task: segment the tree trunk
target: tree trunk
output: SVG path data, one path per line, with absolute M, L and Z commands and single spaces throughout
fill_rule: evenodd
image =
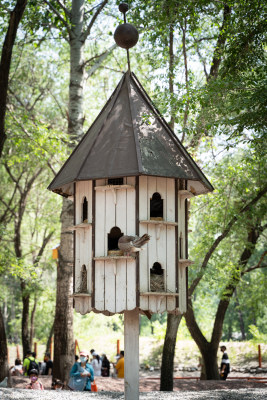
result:
M 72 366 L 74 359 L 73 318 L 73 301 L 70 296 L 73 290 L 73 235 L 71 232 L 65 233 L 67 227 L 73 224 L 74 211 L 72 202 L 64 199 L 61 217 L 62 228 L 59 255 L 57 283 L 57 292 L 56 309 L 54 327 L 54 358 L 53 377 L 66 382 L 68 381 L 70 367 Z M 83 125 L 84 121 L 83 108 L 84 64 L 84 44 L 97 17 L 106 4 L 108 0 L 104 0 L 98 7 L 84 31 L 84 14 L 85 0 L 72 0 L 72 8 L 70 14 L 70 23 L 67 27 L 69 35 L 70 55 L 70 73 L 69 96 L 68 119 L 68 133 L 71 140 L 70 147 L 74 146 L 76 141 L 83 135 Z
M 72 0 L 71 24 L 72 26 L 70 37 L 70 73 L 69 96 L 69 117 L 68 132 L 71 139 L 75 141 L 83 135 L 83 124 L 84 122 L 83 105 L 84 70 L 84 40 L 82 36 L 84 19 L 84 0 Z
M 29 326 L 29 309 L 30 295 L 25 292 L 25 288 L 26 288 L 25 282 L 21 279 L 21 284 L 22 302 L 23 306 L 22 317 L 22 339 L 23 355 L 23 359 L 24 359 L 28 350 L 31 350 L 30 344 L 29 333 L 28 324 Z
M 34 335 L 34 322 L 36 310 L 37 304 L 37 296 L 35 293 L 34 299 L 34 303 L 33 308 L 31 314 L 30 332 L 30 348 L 32 348 Z
M 240 257 L 238 265 L 230 277 L 228 282 L 223 290 L 222 297 L 218 305 L 214 322 L 212 334 L 210 343 L 208 342 L 202 333 L 195 319 L 191 298 L 188 302 L 188 309 L 185 315 L 186 323 L 191 335 L 196 343 L 202 355 L 205 364 L 206 376 L 208 380 L 215 379 L 219 379 L 219 375 L 217 361 L 217 353 L 222 334 L 224 318 L 229 305 L 230 301 L 237 286 L 240 281 L 243 271 L 255 249 L 256 244 L 261 232 L 258 226 L 250 228 L 250 225 L 247 238 L 247 243 Z
M 6 139 L 5 128 L 5 120 L 7 97 L 8 86 L 9 80 L 9 75 L 11 63 L 13 46 L 16 38 L 17 30 L 25 9 L 28 0 L 17 0 L 16 5 L 12 12 L 10 14 L 8 29 L 3 43 L 1 59 L 0 66 L 0 94 L 1 92 L 0 101 L 0 157 L 1 157 L 4 144 Z
M 244 320 L 242 312 L 240 308 L 239 300 L 238 297 L 237 292 L 237 288 L 234 293 L 235 299 L 235 308 L 238 314 L 239 319 L 239 323 L 242 339 L 242 341 L 244 341 L 246 340 L 246 336 Z
M 219 378 L 219 373 L 217 356 L 218 346 L 215 346 L 211 343 L 207 343 L 209 344 L 200 348 L 200 349 L 203 359 L 206 378 L 206 380 L 218 380 Z
M 174 358 L 176 342 L 177 333 L 180 322 L 182 318 L 182 315 L 175 316 L 177 315 L 168 314 L 167 323 L 166 335 L 165 335 L 163 351 L 162 358 L 161 370 L 161 374 L 160 391 L 173 391 L 173 378 Z
M 0 367 L 1 365 L 0 372 L 0 381 L 1 383 L 6 376 L 7 378 L 8 372 L 8 353 L 6 335 L 1 306 L 0 308 Z
M 54 332 L 54 321 L 53 324 L 50 330 L 49 336 L 47 340 L 46 348 L 45 353 L 46 353 L 50 352 L 50 348 L 52 339 Z M 52 353 L 51 356 L 52 358 Z
M 204 368 L 207 380 L 215 380 L 219 379 L 219 374 L 217 362 L 217 356 L 218 344 L 214 343 L 209 343 L 204 336 L 201 331 L 196 321 L 192 306 L 192 301 L 189 297 L 188 302 L 188 309 L 185 315 L 186 323 L 190 333 L 193 339 L 196 343 L 202 356 L 204 364 Z
M 73 316 L 73 300 L 70 296 L 73 290 L 73 265 L 74 261 L 73 248 L 73 232 L 64 233 L 67 227 L 73 225 L 74 221 L 74 212 L 73 203 L 64 198 L 61 216 L 61 239 L 59 251 L 59 258 L 57 272 L 57 290 L 56 309 L 54 325 L 54 354 L 53 377 L 59 379 L 64 382 L 68 382 L 69 372 L 74 360 Z M 69 34 L 70 54 L 70 73 L 68 119 L 68 133 L 71 139 L 70 146 L 74 146 L 74 141 L 83 135 L 83 124 L 84 120 L 83 111 L 84 60 L 84 39 L 82 39 L 84 19 L 84 0 L 72 0 L 71 22 L 71 26 Z
M 65 198 L 63 201 L 63 207 L 61 215 L 62 232 L 61 233 L 61 242 L 59 250 L 59 258 L 57 270 L 57 285 L 56 308 L 54 327 L 54 354 L 53 377 L 67 383 L 69 378 L 69 372 L 74 362 L 74 349 L 73 326 L 73 299 L 69 296 L 72 292 L 73 278 L 73 236 L 72 232 L 66 232 L 66 228 L 73 225 L 73 203 Z

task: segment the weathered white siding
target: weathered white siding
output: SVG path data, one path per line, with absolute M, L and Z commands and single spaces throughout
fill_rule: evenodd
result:
M 95 200 L 95 210 L 96 214 L 95 221 L 95 307 L 96 311 L 107 311 L 111 313 L 121 312 L 125 310 L 133 310 L 136 306 L 136 263 L 134 259 L 123 257 L 116 259 L 108 256 L 108 235 L 113 227 L 118 227 L 124 235 L 135 235 L 136 216 L 135 209 L 135 178 L 125 178 L 124 185 L 131 185 L 131 187 L 119 188 L 106 188 L 104 180 L 96 181 Z M 105 260 L 100 258 L 105 256 Z
M 139 181 L 139 198 L 140 236 L 147 232 L 151 237 L 149 243 L 145 246 L 145 250 L 140 253 L 140 292 L 145 293 L 150 292 L 150 270 L 155 262 L 160 263 L 164 273 L 164 277 L 165 293 L 169 292 L 173 293 L 177 292 L 176 283 L 176 270 L 178 267 L 176 263 L 175 234 L 175 180 L 168 178 L 140 176 Z M 144 310 L 149 310 L 152 312 L 163 312 L 165 311 L 174 312 L 176 307 L 176 296 L 154 295 L 141 295 L 140 300 L 140 308 Z M 154 193 L 158 192 L 163 200 L 163 221 L 154 221 L 150 222 L 150 201 Z
M 108 315 L 134 309 L 136 305 L 136 262 L 135 258 L 123 256 L 114 257 L 108 256 L 108 235 L 113 227 L 118 227 L 124 235 L 136 235 L 136 196 L 135 177 L 124 178 L 124 185 L 120 187 L 107 186 L 105 179 L 97 180 L 93 197 L 92 188 L 92 182 L 77 182 L 76 187 L 76 225 L 75 267 L 75 292 L 78 292 L 81 282 L 81 269 L 84 264 L 87 269 L 87 281 L 88 295 L 82 294 L 75 297 L 75 310 L 83 314 L 92 311 L 91 295 L 94 295 L 94 310 Z M 186 267 L 190 264 L 185 261 L 186 242 L 185 219 L 185 201 L 188 192 L 184 190 L 175 194 L 175 179 L 145 176 L 139 176 L 139 236 L 148 233 L 151 237 L 150 241 L 139 254 L 140 309 L 154 313 L 161 313 L 167 311 L 171 313 L 186 312 Z M 164 273 L 164 292 L 153 294 L 150 289 L 150 270 L 155 262 L 160 263 Z M 150 200 L 155 192 L 160 194 L 163 204 L 163 221 L 150 219 Z M 94 286 L 92 280 L 92 218 L 92 201 L 95 197 L 95 238 L 94 271 L 95 277 Z M 82 223 L 82 206 L 85 195 L 88 202 L 88 225 L 77 226 Z M 178 224 L 176 220 L 176 205 L 178 212 Z M 178 234 L 178 241 L 176 250 L 176 230 Z M 179 307 L 177 308 L 177 296 L 179 300 Z M 180 253 L 180 243 L 182 247 Z
M 87 270 L 87 285 L 88 293 L 91 293 L 92 287 L 92 232 L 92 228 L 90 224 L 92 221 L 92 181 L 84 181 L 76 183 L 75 216 L 76 226 L 75 233 L 76 237 L 75 242 L 75 292 L 77 292 L 81 284 L 81 273 L 82 265 L 85 265 Z M 88 226 L 76 227 L 82 223 L 82 209 L 83 203 L 85 196 L 88 202 Z

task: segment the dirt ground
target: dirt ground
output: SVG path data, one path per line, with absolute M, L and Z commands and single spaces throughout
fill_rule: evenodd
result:
M 254 379 L 250 380 L 234 380 L 230 379 L 226 381 L 199 381 L 192 377 L 188 380 L 182 379 L 174 379 L 174 391 L 182 392 L 185 391 L 204 391 L 209 390 L 209 391 L 226 389 L 230 390 L 239 389 L 254 389 L 252 388 L 260 389 L 264 388 L 267 389 L 267 377 L 262 380 L 258 380 Z M 124 379 L 96 377 L 95 380 L 99 391 L 122 392 L 124 391 Z M 159 391 L 160 387 L 160 381 L 158 377 L 152 376 L 140 376 L 139 388 L 140 392 L 146 392 Z M 28 383 L 29 379 L 25 377 L 12 377 L 12 388 L 23 389 L 26 385 Z M 46 390 L 51 390 L 51 377 L 45 376 L 41 376 L 40 379 Z

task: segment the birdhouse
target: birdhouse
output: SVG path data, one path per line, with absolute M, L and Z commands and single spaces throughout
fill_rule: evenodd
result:
M 75 309 L 82 314 L 92 311 L 110 315 L 138 308 L 142 313 L 184 313 L 187 309 L 187 271 L 192 263 L 188 258 L 188 215 L 190 198 L 213 190 L 212 186 L 188 153 L 154 105 L 135 75 L 128 71 L 123 76 L 117 87 L 97 118 L 52 182 L 49 189 L 64 196 L 73 198 L 75 211 L 74 224 L 67 228 L 75 234 L 74 247 L 74 289 Z M 150 239 L 139 252 L 126 252 L 121 250 L 118 242 L 121 237 L 130 236 L 140 237 L 145 234 L 149 235 Z

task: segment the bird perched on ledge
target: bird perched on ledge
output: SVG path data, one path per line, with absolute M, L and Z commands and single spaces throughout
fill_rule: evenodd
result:
M 124 235 L 119 239 L 118 244 L 118 248 L 122 251 L 128 255 L 131 253 L 135 253 L 140 251 L 144 249 L 140 248 L 150 240 L 150 236 L 148 234 L 144 234 L 142 237 L 134 236 L 130 236 Z

